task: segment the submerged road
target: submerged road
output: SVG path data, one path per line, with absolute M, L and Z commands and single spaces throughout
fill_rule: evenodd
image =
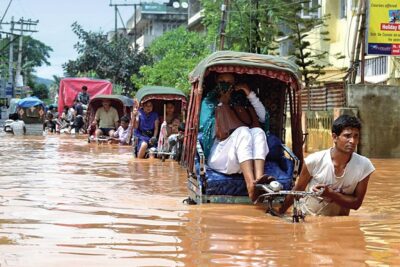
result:
M 223 205 L 209 204 L 189 206 L 181 202 L 187 196 L 186 183 L 186 171 L 174 162 L 168 162 L 132 159 L 129 147 L 89 144 L 83 139 L 70 136 L 18 137 L 0 134 L 0 266 L 55 266 L 59 267 L 82 266 L 297 266 L 317 265 L 340 266 L 378 266 L 399 265 L 400 258 L 400 159 L 372 159 L 377 171 L 373 174 L 363 206 L 348 217 L 307 217 L 305 223 L 295 224 L 265 214 L 263 208 L 250 205 Z

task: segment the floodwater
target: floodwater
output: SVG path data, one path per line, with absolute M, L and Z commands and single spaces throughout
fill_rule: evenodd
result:
M 307 217 L 305 223 L 295 224 L 265 214 L 263 208 L 250 205 L 237 205 L 209 204 L 190 206 L 181 202 L 187 196 L 185 171 L 175 162 L 133 160 L 128 147 L 88 144 L 84 139 L 69 136 L 19 137 L 1 135 L 0 143 L 0 266 L 58 266 L 260 266 L 308 266 L 312 265 L 339 266 L 391 266 L 400 264 L 400 159 L 373 160 L 377 170 L 371 179 L 365 201 L 361 209 L 351 213 L 350 217 Z

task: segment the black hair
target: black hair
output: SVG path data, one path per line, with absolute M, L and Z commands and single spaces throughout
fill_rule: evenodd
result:
M 82 86 L 82 90 L 87 90 L 87 86 Z
M 120 120 L 125 122 L 128 123 L 129 123 L 130 120 L 128 116 L 124 115 L 125 116 L 122 116 Z
M 174 101 L 166 101 L 165 105 L 166 104 L 167 105 L 168 104 L 172 104 L 173 106 L 177 106 L 176 105 Z
M 185 123 L 183 122 L 181 122 L 178 127 L 178 131 L 185 131 Z
M 344 114 L 344 115 L 339 116 L 333 123 L 332 128 L 332 133 L 334 133 L 338 136 L 341 134 L 344 129 L 349 127 L 359 129 L 357 130 L 361 130 L 361 123 L 359 119 L 357 117 Z
M 18 118 L 19 118 L 17 113 L 13 113 L 9 115 L 9 119 L 13 120 L 15 120 L 13 121 L 18 120 Z

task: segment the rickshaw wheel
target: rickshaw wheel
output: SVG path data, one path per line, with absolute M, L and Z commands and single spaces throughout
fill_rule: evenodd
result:
M 189 197 L 185 199 L 182 201 L 182 203 L 190 205 L 196 205 L 197 203 Z

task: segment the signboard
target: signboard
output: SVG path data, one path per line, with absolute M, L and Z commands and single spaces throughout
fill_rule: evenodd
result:
M 367 54 L 386 55 L 393 55 L 400 56 L 400 0 L 370 0 L 369 13 L 368 40 Z
M 129 6 L 145 4 L 149 3 L 153 3 L 164 4 L 169 3 L 169 0 L 149 0 L 145 1 L 137 0 L 110 0 L 110 5 Z
M 7 83 L 5 90 L 5 95 L 8 97 L 13 97 L 13 88 L 11 83 Z

